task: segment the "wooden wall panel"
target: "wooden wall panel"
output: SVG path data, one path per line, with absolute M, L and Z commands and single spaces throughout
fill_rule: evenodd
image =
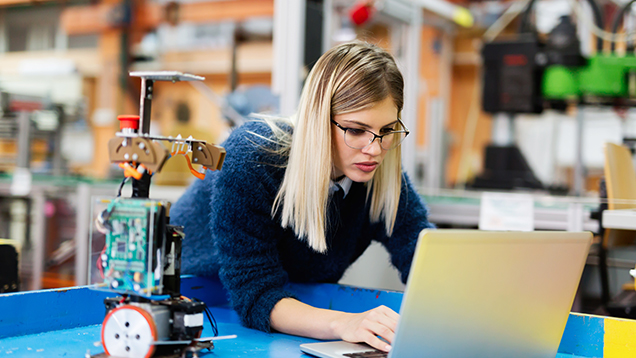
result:
M 451 92 L 448 129 L 450 136 L 448 159 L 446 165 L 446 186 L 454 186 L 458 179 L 462 150 L 462 145 L 469 146 L 464 159 L 470 169 L 467 173 L 469 178 L 478 173 L 482 167 L 484 147 L 490 142 L 491 134 L 491 116 L 481 110 L 481 88 L 483 81 L 481 77 L 481 65 L 476 61 L 462 61 L 454 64 L 452 72 Z M 458 37 L 455 42 L 455 57 L 466 58 L 480 58 L 475 52 L 479 50 L 474 37 Z M 470 128 L 469 117 L 471 106 L 478 106 L 472 109 L 475 113 L 474 131 L 466 131 L 466 128 Z

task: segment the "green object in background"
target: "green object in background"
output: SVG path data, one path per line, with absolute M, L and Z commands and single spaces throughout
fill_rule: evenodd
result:
M 542 88 L 543 97 L 550 99 L 558 99 L 562 100 L 571 99 L 576 99 L 581 95 L 579 83 L 579 70 L 576 68 L 570 68 L 559 65 L 557 66 L 552 66 L 546 69 L 543 77 Z
M 627 94 L 627 86 L 625 74 L 629 67 L 635 65 L 633 56 L 617 57 L 613 55 L 597 55 L 590 58 L 588 68 L 581 70 L 579 79 L 581 87 L 580 88 L 582 93 L 588 95 L 607 97 L 625 97 Z
M 551 66 L 546 68 L 542 82 L 542 92 L 546 99 L 573 99 L 581 96 L 610 97 L 629 97 L 628 74 L 636 72 L 636 58 L 632 53 L 624 56 L 606 55 L 601 54 L 590 57 L 586 67 L 578 68 L 570 68 L 559 65 Z M 636 93 L 635 87 L 631 92 Z

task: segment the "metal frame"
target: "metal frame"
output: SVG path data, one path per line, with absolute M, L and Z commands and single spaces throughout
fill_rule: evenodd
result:
M 302 82 L 301 71 L 303 64 L 305 13 L 306 0 L 275 0 L 274 5 L 273 55 L 272 84 L 273 92 L 280 96 L 280 114 L 286 116 L 295 114 L 301 92 Z

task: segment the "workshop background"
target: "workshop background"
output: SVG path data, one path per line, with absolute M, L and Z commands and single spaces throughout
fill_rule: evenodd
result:
M 394 54 L 406 79 L 403 119 L 412 133 L 404 143 L 404 167 L 430 207 L 431 221 L 440 227 L 591 231 L 598 237 L 589 258 L 574 310 L 619 315 L 635 293 L 629 271 L 636 266 L 636 256 L 629 224 L 602 225 L 602 210 L 636 208 L 636 188 L 619 193 L 617 185 L 610 186 L 607 142 L 631 149 L 636 137 L 636 65 L 633 36 L 636 23 L 630 0 L 485 0 L 481 1 L 407 0 L 69 0 L 0 0 L 0 293 L 88 284 L 99 248 L 91 243 L 92 210 L 97 198 L 115 196 L 124 173 L 109 161 L 107 143 L 119 129 L 118 114 L 139 114 L 140 79 L 127 75 L 131 71 L 177 71 L 206 77 L 202 82 L 155 82 L 150 133 L 157 135 L 192 137 L 220 144 L 232 128 L 245 122 L 252 112 L 285 115 L 294 113 L 304 77 L 322 52 L 336 44 L 357 39 L 376 43 Z M 345 276 L 341 283 L 384 289 L 403 289 L 383 247 L 374 244 Z M 193 179 L 183 157 L 175 157 L 152 180 L 151 197 L 175 201 Z M 632 160 L 619 165 L 620 178 L 636 187 Z M 519 223 L 497 210 L 503 201 L 521 218 Z M 531 212 L 521 210 L 529 202 Z

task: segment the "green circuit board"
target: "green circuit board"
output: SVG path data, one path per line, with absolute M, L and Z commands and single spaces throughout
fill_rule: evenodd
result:
M 100 257 L 104 281 L 110 289 L 118 292 L 145 295 L 157 294 L 161 289 L 161 280 L 162 270 L 156 270 L 157 265 L 160 264 L 161 257 L 157 257 L 160 241 L 156 238 L 161 222 L 161 210 L 164 203 L 156 200 L 140 199 L 124 199 L 118 198 L 108 204 L 106 224 L 108 229 L 105 238 L 105 245 Z

